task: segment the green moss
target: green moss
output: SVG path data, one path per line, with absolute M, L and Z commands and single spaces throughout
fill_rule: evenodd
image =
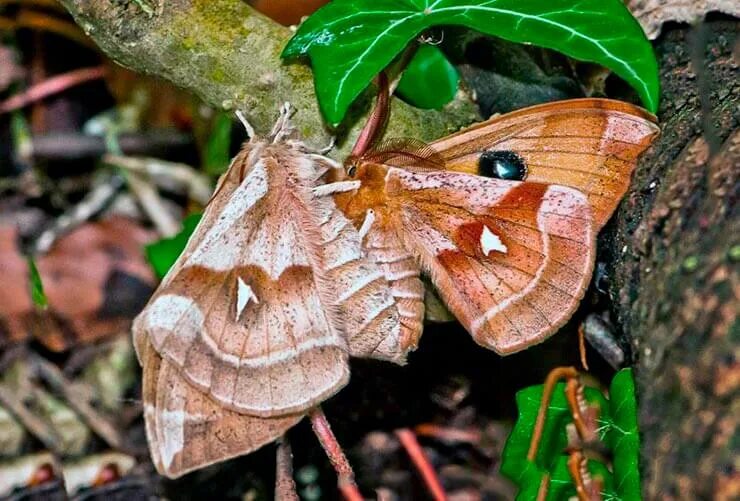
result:
M 182 39 L 182 47 L 187 50 L 191 50 L 196 47 L 197 41 L 194 37 L 188 36 Z
M 210 73 L 211 79 L 215 82 L 220 83 L 224 83 L 226 79 L 226 75 L 222 68 L 216 68 Z

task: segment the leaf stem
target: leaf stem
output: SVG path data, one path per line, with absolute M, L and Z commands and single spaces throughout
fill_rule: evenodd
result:
M 559 367 L 552 370 L 547 376 L 540 405 L 527 456 L 528 461 L 535 462 L 537 452 L 542 435 L 546 419 L 548 407 L 556 384 L 562 379 L 569 379 L 577 377 L 578 373 L 574 367 Z
M 441 484 L 440 480 L 427 456 L 420 445 L 414 433 L 408 427 L 394 431 L 397 437 L 420 473 L 429 492 L 436 501 L 443 501 L 448 498 Z
M 341 447 L 333 433 L 324 413 L 321 408 L 316 406 L 309 414 L 313 430 L 336 471 L 338 478 L 338 487 L 344 498 L 348 501 L 363 501 L 364 499 L 354 479 L 354 473 Z

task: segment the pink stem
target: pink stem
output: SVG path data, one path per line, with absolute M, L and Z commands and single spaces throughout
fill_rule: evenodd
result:
M 436 501 L 443 501 L 447 499 L 447 496 L 436 473 L 427 456 L 424 452 L 415 435 L 409 428 L 405 428 L 394 431 L 402 445 L 421 474 L 429 492 Z
M 309 414 L 313 430 L 320 442 L 331 462 L 338 476 L 338 487 L 344 498 L 348 501 L 365 501 L 357 486 L 354 479 L 354 473 L 341 447 L 333 433 L 326 417 L 320 407 L 316 407 Z
M 105 75 L 106 69 L 102 66 L 86 68 L 76 70 L 53 77 L 38 84 L 32 86 L 21 93 L 15 95 L 0 104 L 0 114 L 6 113 L 26 106 L 32 103 L 63 91 L 67 89 L 83 83 L 101 78 Z

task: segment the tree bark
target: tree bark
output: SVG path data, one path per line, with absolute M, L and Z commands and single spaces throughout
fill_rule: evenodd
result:
M 740 259 L 740 226 L 737 203 L 740 156 L 740 97 L 736 38 L 739 22 L 725 18 L 713 20 L 692 28 L 672 28 L 655 43 L 661 71 L 662 99 L 659 115 L 663 134 L 642 158 L 630 190 L 615 219 L 611 234 L 607 235 L 612 294 L 620 322 L 632 350 L 636 372 L 642 440 L 643 493 L 646 499 L 736 499 L 740 492 L 740 478 L 734 467 L 731 443 L 739 413 L 740 365 L 736 357 L 739 331 L 740 289 L 737 264 Z
M 226 109 L 242 109 L 258 132 L 267 133 L 275 122 L 280 106 L 287 100 L 298 110 L 292 120 L 304 140 L 317 146 L 326 146 L 333 135 L 339 135 L 336 156 L 346 156 L 362 122 L 358 117 L 369 110 L 368 99 L 357 103 L 349 120 L 352 130 L 331 131 L 326 128 L 318 110 L 310 67 L 299 63 L 284 64 L 280 57 L 280 52 L 291 35 L 291 31 L 256 12 L 243 0 L 157 0 L 159 7 L 149 15 L 135 1 L 81 0 L 61 0 L 77 22 L 113 60 L 138 72 L 156 75 L 193 92 L 209 104 Z M 396 99 L 387 130 L 396 137 L 412 137 L 429 140 L 445 135 L 475 120 L 478 114 L 467 94 L 460 94 L 441 111 L 419 110 Z

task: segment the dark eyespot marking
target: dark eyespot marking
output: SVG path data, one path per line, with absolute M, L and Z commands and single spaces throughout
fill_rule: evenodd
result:
M 525 162 L 519 155 L 512 151 L 505 150 L 503 151 L 486 151 L 479 157 L 479 171 L 481 175 L 488 177 L 506 180 L 512 180 L 519 181 L 524 180 L 527 174 L 527 167 Z

